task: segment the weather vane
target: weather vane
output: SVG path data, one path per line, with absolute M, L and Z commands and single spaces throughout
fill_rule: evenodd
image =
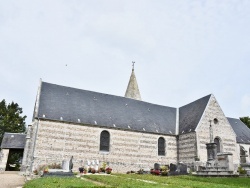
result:
M 132 62 L 133 66 L 132 64 L 132 70 L 134 70 L 134 66 L 135 62 L 133 60 Z

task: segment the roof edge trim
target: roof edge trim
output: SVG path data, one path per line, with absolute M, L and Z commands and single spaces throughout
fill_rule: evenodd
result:
M 37 117 L 38 117 L 39 111 L 40 97 L 41 93 L 42 83 L 43 83 L 41 78 L 40 77 L 39 84 L 39 85 L 36 98 L 35 107 L 34 109 L 32 121 Z
M 179 125 L 180 127 L 179 120 L 179 108 L 176 108 L 176 135 L 179 135 Z
M 200 127 L 201 121 L 203 118 L 207 109 L 209 104 L 210 104 L 212 96 L 213 98 L 214 96 L 215 95 L 211 94 L 205 108 L 203 112 L 201 117 L 200 118 L 199 122 L 194 131 L 195 132 L 197 132 L 197 129 Z

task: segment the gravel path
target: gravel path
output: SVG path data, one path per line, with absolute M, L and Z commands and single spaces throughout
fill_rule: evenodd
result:
M 3 188 L 15 188 L 20 187 L 20 188 L 24 185 L 25 181 L 24 182 L 25 178 L 17 173 L 20 173 L 18 172 L 11 172 L 5 171 L 4 173 L 0 173 L 0 187 Z

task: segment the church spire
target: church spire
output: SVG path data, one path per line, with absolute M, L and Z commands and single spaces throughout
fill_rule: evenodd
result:
M 132 71 L 129 82 L 127 88 L 125 95 L 125 97 L 134 99 L 139 100 L 141 100 L 141 97 L 138 85 L 136 79 L 136 77 L 134 71 L 134 63 L 136 62 L 132 62 L 133 66 L 132 64 Z

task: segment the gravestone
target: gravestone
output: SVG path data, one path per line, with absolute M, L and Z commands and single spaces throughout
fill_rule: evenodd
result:
M 71 158 L 69 162 L 69 171 L 72 172 L 73 166 L 73 156 L 71 156 Z
M 170 172 L 175 172 L 177 169 L 177 165 L 176 165 L 172 163 L 170 165 Z
M 179 172 L 179 175 L 183 175 L 187 174 L 187 165 L 183 164 L 184 163 L 179 163 L 177 166 L 177 170 L 175 171 Z
M 96 160 L 95 162 L 96 166 L 95 164 L 95 170 L 98 171 L 99 167 L 99 160 Z
M 87 172 L 88 172 L 90 168 L 91 163 L 87 158 L 85 166 Z
M 170 166 L 169 176 L 170 175 L 186 175 L 187 173 L 187 165 L 183 164 L 184 163 L 179 163 L 176 165 L 171 163 Z
M 63 160 L 62 163 L 62 169 L 49 169 L 48 173 L 43 173 L 42 177 L 43 175 L 43 177 L 50 176 L 72 176 L 74 175 L 72 171 L 73 165 L 73 156 L 69 159 L 71 160 Z
M 70 171 L 69 168 L 69 160 L 63 160 L 62 163 L 62 169 L 65 171 L 69 172 Z
M 156 163 L 154 165 L 154 169 L 156 170 L 160 170 L 160 164 Z
M 62 163 L 62 168 L 63 170 L 68 172 L 72 172 L 73 164 L 73 156 L 69 159 L 71 160 L 63 160 Z
M 93 159 L 91 162 L 91 169 L 95 169 L 95 161 Z

